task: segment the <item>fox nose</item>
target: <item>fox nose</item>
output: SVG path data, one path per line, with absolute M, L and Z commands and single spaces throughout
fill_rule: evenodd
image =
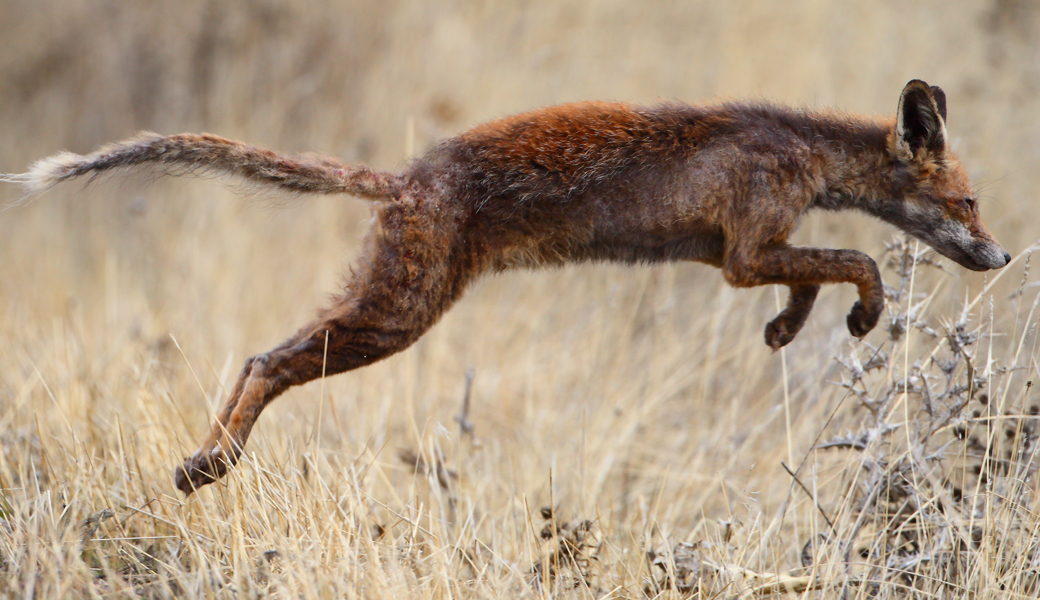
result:
M 1009 264 L 1011 260 L 1011 255 L 1007 252 L 1005 251 L 1004 253 L 1005 265 Z

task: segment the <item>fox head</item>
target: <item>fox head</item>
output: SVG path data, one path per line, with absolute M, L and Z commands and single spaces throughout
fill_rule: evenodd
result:
M 977 196 L 963 167 L 949 148 L 946 130 L 946 98 L 942 89 L 914 79 L 906 85 L 899 100 L 894 130 L 890 133 L 887 148 L 894 168 L 893 179 L 895 204 L 888 207 L 886 219 L 929 245 L 942 255 L 971 270 L 982 271 L 1004 267 L 1011 258 L 991 235 L 981 220 Z

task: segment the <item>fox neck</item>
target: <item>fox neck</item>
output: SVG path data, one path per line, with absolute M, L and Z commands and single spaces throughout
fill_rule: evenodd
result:
M 816 153 L 821 162 L 824 185 L 812 202 L 811 207 L 827 210 L 856 210 L 867 213 L 906 231 L 908 208 L 904 199 L 911 195 L 914 180 L 907 167 L 893 159 L 888 149 L 887 136 L 871 136 L 828 143 Z

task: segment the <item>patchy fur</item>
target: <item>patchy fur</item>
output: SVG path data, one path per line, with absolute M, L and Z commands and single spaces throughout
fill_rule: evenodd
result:
M 807 210 L 860 210 L 916 236 L 969 270 L 1000 269 L 1011 259 L 983 226 L 969 178 L 946 144 L 946 98 L 940 89 L 914 80 L 903 89 L 895 119 L 878 120 L 834 112 L 795 110 L 766 103 L 640 107 L 617 103 L 575 103 L 533 111 L 481 125 L 440 144 L 400 174 L 380 172 L 322 157 L 291 157 L 210 135 L 142 136 L 81 156 L 64 153 L 38 163 L 25 175 L 6 177 L 35 191 L 80 175 L 146 164 L 171 172 L 216 171 L 297 192 L 348 193 L 381 200 L 361 257 L 341 297 L 275 350 L 248 359 L 207 440 L 176 472 L 177 486 L 186 493 L 218 479 L 237 461 L 255 421 L 266 405 L 289 387 L 367 365 L 408 347 L 436 322 L 476 277 L 485 272 L 596 260 L 641 263 L 681 260 L 702 262 L 722 269 L 724 279 L 737 288 L 779 283 L 791 289 L 787 307 L 765 327 L 765 342 L 775 350 L 789 343 L 805 323 L 822 283 L 852 283 L 860 294 L 846 321 L 851 334 L 862 337 L 876 325 L 884 304 L 881 277 L 872 258 L 855 250 L 792 247 L 787 240 Z

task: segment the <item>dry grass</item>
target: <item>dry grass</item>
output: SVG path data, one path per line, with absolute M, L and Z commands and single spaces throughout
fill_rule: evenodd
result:
M 774 289 L 731 290 L 711 268 L 689 264 L 647 270 L 591 265 L 483 281 L 417 346 L 379 365 L 291 391 L 263 414 L 240 469 L 186 501 L 172 486 L 171 470 L 198 441 L 244 358 L 280 342 L 334 289 L 368 216 L 362 203 L 344 198 L 293 199 L 291 209 L 272 209 L 208 181 L 124 181 L 60 188 L 28 206 L 0 213 L 0 444 L 0 595 L 27 597 L 112 596 L 463 597 L 736 597 L 787 591 L 803 597 L 1036 597 L 1038 584 L 1036 461 L 1037 288 L 1026 250 L 1039 236 L 1032 220 L 1040 123 L 1040 11 L 1029 1 L 1006 0 L 951 9 L 945 4 L 792 2 L 773 12 L 714 2 L 646 6 L 617 0 L 580 5 L 536 0 L 519 9 L 479 2 L 221 2 L 132 4 L 94 0 L 0 1 L 0 140 L 0 171 L 13 171 L 60 148 L 80 152 L 139 130 L 207 130 L 288 150 L 319 150 L 385 167 L 476 121 L 538 105 L 583 98 L 642 100 L 752 95 L 872 112 L 890 112 L 905 81 L 917 76 L 946 88 L 958 151 L 984 189 L 983 209 L 992 230 L 1017 258 L 1010 268 L 984 276 L 917 263 L 913 243 L 885 248 L 886 227 L 851 215 L 811 217 L 800 234 L 801 243 L 858 248 L 897 260 L 886 272 L 892 318 L 861 343 L 850 341 L 843 322 L 854 290 L 828 287 L 800 338 L 775 356 L 762 344 L 762 328 L 778 307 Z M 457 423 L 472 366 L 468 434 Z

